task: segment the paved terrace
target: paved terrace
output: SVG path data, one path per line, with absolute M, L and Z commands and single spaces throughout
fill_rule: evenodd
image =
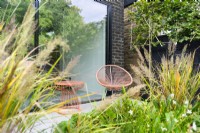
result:
M 94 103 L 81 104 L 80 107 L 80 111 L 75 109 L 61 109 L 59 112 L 61 113 L 55 113 L 57 112 L 46 115 L 48 116 L 43 117 L 37 122 L 35 124 L 32 129 L 29 129 L 31 130 L 27 132 L 30 133 L 36 133 L 40 132 L 45 133 L 52 133 L 55 126 L 62 121 L 65 121 L 70 119 L 73 114 L 78 113 L 86 113 L 92 111 L 93 108 L 94 110 L 94 107 L 99 105 L 100 102 L 92 102 Z

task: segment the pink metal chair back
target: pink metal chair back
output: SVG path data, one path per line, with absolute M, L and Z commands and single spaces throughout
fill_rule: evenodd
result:
M 131 75 L 123 68 L 120 67 L 116 65 L 106 65 L 104 66 L 98 70 L 96 74 L 96 78 L 99 84 L 105 87 L 109 90 L 120 90 L 123 86 L 126 87 L 132 84 L 133 80 Z

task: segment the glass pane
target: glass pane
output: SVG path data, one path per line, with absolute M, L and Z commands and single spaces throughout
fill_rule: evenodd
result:
M 78 14 L 71 14 L 72 16 L 65 14 L 64 17 L 68 20 L 73 21 L 73 25 L 69 25 L 69 24 L 64 25 L 64 30 L 63 28 L 64 36 L 71 34 L 70 38 L 68 38 L 69 42 L 67 43 L 69 44 L 71 49 L 70 53 L 66 53 L 64 56 L 65 58 L 63 63 L 62 61 L 62 65 L 64 68 L 67 63 L 68 63 L 71 58 L 78 56 L 80 56 L 80 60 L 77 65 L 76 65 L 72 71 L 73 76 L 71 76 L 71 80 L 84 81 L 86 85 L 84 89 L 79 90 L 77 93 L 80 95 L 85 95 L 88 91 L 89 93 L 94 92 L 98 94 L 91 97 L 91 99 L 100 99 L 105 92 L 104 88 L 99 85 L 96 80 L 96 71 L 105 64 L 105 57 L 106 27 L 107 6 L 104 5 L 96 2 L 92 0 L 72 0 L 72 4 L 71 6 L 75 8 L 78 8 L 79 10 Z M 73 30 L 73 34 L 69 33 L 69 31 L 67 28 L 69 28 Z M 88 100 L 86 99 L 81 99 L 84 100 Z
M 93 0 L 73 0 L 69 1 L 63 0 L 52 0 L 43 5 L 41 2 L 40 19 L 40 44 L 44 44 L 52 38 L 56 36 L 61 36 L 67 43 L 71 47 L 69 52 L 62 51 L 62 49 L 57 49 L 57 53 L 55 52 L 52 56 L 53 60 L 57 59 L 61 53 L 62 57 L 58 67 L 62 71 L 68 64 L 72 60 L 76 57 L 80 57 L 79 61 L 76 64 L 70 72 L 70 76 L 71 80 L 82 81 L 85 83 L 85 87 L 77 91 L 78 95 L 84 95 L 94 92 L 98 94 L 92 96 L 91 99 L 100 99 L 104 93 L 105 96 L 105 89 L 97 83 L 96 78 L 96 71 L 105 64 L 106 60 L 105 62 L 106 28 L 107 6 L 97 2 Z M 89 100 L 87 99 L 81 99 L 84 100 Z

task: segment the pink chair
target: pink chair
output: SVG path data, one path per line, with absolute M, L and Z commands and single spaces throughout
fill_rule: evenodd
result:
M 80 109 L 80 102 L 78 97 L 76 93 L 76 91 L 84 87 L 84 82 L 80 81 L 73 81 L 69 80 L 71 81 L 63 81 L 57 82 L 55 83 L 56 87 L 57 90 L 61 91 L 61 99 L 60 97 L 61 102 L 69 101 L 61 108 L 72 108 L 81 110 Z
M 131 75 L 123 68 L 120 67 L 116 65 L 106 65 L 102 67 L 97 71 L 96 76 L 96 78 L 99 84 L 105 87 L 109 90 L 114 91 L 121 90 L 122 87 L 126 87 L 132 84 L 133 80 Z

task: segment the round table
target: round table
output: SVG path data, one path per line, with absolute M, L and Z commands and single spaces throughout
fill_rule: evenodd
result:
M 62 107 L 65 108 L 73 108 L 80 109 L 80 101 L 76 93 L 76 91 L 84 87 L 84 82 L 80 81 L 60 81 L 55 83 L 56 87 L 57 90 L 61 91 L 61 101 L 64 102 L 68 100 L 70 102 L 68 102 Z

